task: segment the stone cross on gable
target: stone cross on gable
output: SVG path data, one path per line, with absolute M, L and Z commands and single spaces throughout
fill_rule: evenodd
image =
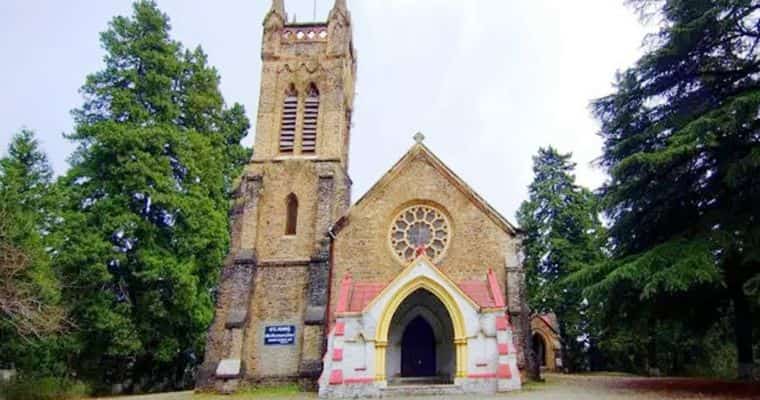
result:
M 416 143 L 421 144 L 425 139 L 425 135 L 420 132 L 417 132 L 413 137 Z

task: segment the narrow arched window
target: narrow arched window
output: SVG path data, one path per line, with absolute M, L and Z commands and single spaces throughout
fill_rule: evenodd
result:
M 297 230 L 298 206 L 298 200 L 295 194 L 291 193 L 291 194 L 287 196 L 286 203 L 286 235 L 295 235 Z
M 282 113 L 279 147 L 281 153 L 292 153 L 294 149 L 296 126 L 298 102 L 298 96 L 295 87 L 291 84 L 285 94 Z
M 309 87 L 305 101 L 304 108 L 303 134 L 302 137 L 302 153 L 314 153 L 316 149 L 317 129 L 320 101 L 320 95 L 318 90 L 312 82 Z

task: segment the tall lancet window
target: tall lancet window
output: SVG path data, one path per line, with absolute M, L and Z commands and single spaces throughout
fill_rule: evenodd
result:
M 295 194 L 292 193 L 286 197 L 286 235 L 296 235 L 297 229 L 298 207 L 298 200 Z
M 316 149 L 317 128 L 320 100 L 320 95 L 318 90 L 314 84 L 310 84 L 305 102 L 302 143 L 302 153 L 314 153 Z
M 294 86 L 291 84 L 285 94 L 282 113 L 279 147 L 281 153 L 293 153 L 294 149 L 298 102 L 298 96 Z

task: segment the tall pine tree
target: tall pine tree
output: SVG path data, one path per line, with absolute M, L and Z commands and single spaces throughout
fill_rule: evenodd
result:
M 733 316 L 739 377 L 750 377 L 753 361 L 753 307 L 745 292 L 747 282 L 760 273 L 760 63 L 758 56 L 760 4 L 752 0 L 630 0 L 633 5 L 661 20 L 662 29 L 652 38 L 648 52 L 633 66 L 619 75 L 615 92 L 594 102 L 594 111 L 600 121 L 604 147 L 601 164 L 612 176 L 603 188 L 606 212 L 612 223 L 611 231 L 615 260 L 590 269 L 579 275 L 582 281 L 593 284 L 587 292 L 605 298 L 609 314 L 646 313 L 650 328 L 641 329 L 654 337 L 658 320 L 668 319 L 696 325 L 707 323 L 724 300 Z M 687 301 L 699 301 L 690 309 L 680 307 Z
M 0 159 L 0 339 L 0 365 L 14 365 L 23 375 L 64 375 L 65 366 L 56 345 L 57 335 L 67 328 L 64 308 L 61 303 L 60 282 L 53 269 L 48 251 L 49 245 L 48 234 L 57 216 L 53 182 L 53 173 L 46 156 L 41 150 L 33 132 L 25 129 L 13 136 L 7 155 Z
M 240 105 L 227 108 L 218 87 L 219 77 L 200 48 L 189 52 L 170 36 L 169 18 L 151 1 L 137 1 L 132 17 L 115 17 L 100 39 L 106 52 L 104 69 L 89 76 L 82 90 L 86 102 L 74 112 L 77 128 L 67 137 L 79 144 L 63 182 L 67 199 L 63 225 L 57 232 L 61 244 L 55 260 L 67 279 L 66 299 L 71 303 L 79 332 L 80 349 L 75 363 L 81 374 L 100 384 L 131 382 L 133 391 L 190 385 L 193 369 L 203 349 L 205 331 L 213 316 L 212 292 L 228 245 L 228 191 L 247 154 L 239 143 L 250 125 Z
M 571 160 L 571 154 L 561 154 L 554 147 L 540 148 L 538 153 L 533 159 L 534 180 L 529 187 L 529 200 L 523 202 L 518 212 L 518 222 L 527 233 L 524 242 L 526 258 L 525 263 L 530 308 L 536 312 L 553 312 L 557 314 L 563 346 L 564 367 L 575 371 L 588 369 L 590 363 L 588 351 L 592 343 L 593 334 L 584 299 L 579 288 L 564 281 L 568 275 L 588 265 L 601 261 L 601 252 L 603 228 L 599 220 L 595 196 L 587 189 L 576 184 L 574 174 L 575 164 Z

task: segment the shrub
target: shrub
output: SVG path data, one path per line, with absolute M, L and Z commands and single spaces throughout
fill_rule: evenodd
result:
M 4 383 L 0 383 L 0 399 L 5 400 L 60 400 L 79 399 L 85 397 L 89 394 L 89 388 L 83 383 L 63 378 L 57 378 L 51 377 L 31 379 L 20 377 Z

